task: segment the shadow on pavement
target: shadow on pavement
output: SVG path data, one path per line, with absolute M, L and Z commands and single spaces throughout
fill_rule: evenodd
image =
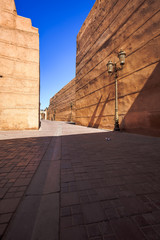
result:
M 160 139 L 132 134 L 117 132 L 110 132 L 73 134 L 69 135 L 69 131 L 60 136 L 27 138 L 23 139 L 5 140 L 0 141 L 0 147 L 1 201 L 0 206 L 1 222 L 3 226 L 2 236 L 10 223 L 9 227 L 3 239 L 22 239 L 24 240 L 35 239 L 59 240 L 74 239 L 75 232 L 78 232 L 79 239 L 88 239 L 92 225 L 96 226 L 99 237 L 108 237 L 125 239 L 127 233 L 132 234 L 132 239 L 144 239 L 145 230 L 137 219 L 148 214 L 160 214 L 159 208 L 160 196 L 160 183 L 159 178 L 160 164 L 159 160 L 160 152 Z M 108 235 L 101 230 L 101 224 L 108 224 L 110 231 Z M 121 228 L 127 229 L 122 233 Z M 153 223 L 147 222 L 150 227 Z M 160 224 L 160 219 L 156 224 Z M 19 202 L 15 202 L 18 198 Z

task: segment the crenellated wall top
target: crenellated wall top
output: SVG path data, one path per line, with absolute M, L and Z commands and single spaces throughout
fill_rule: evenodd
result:
M 38 33 L 38 29 L 32 26 L 32 24 L 31 19 L 27 18 L 17 15 L 16 7 L 15 2 L 14 0 L 0 0 L 0 26 L 2 27 L 14 29 L 30 32 L 34 33 Z

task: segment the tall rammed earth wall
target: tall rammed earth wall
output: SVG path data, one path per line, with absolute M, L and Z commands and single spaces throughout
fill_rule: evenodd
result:
M 154 134 L 160 135 L 160 10 L 160 2 L 156 0 L 97 0 L 82 27 L 77 37 L 76 77 L 76 123 L 85 126 L 114 129 L 115 101 L 115 88 L 114 75 L 108 76 L 106 63 L 109 61 L 118 62 L 118 53 L 121 48 L 126 52 L 126 63 L 123 70 L 119 72 L 118 85 L 118 94 L 119 114 L 120 128 L 132 132 Z
M 75 78 L 71 81 L 55 95 L 50 99 L 50 104 L 47 113 L 47 119 L 52 120 L 61 121 L 65 121 L 69 122 L 71 121 L 75 121 Z M 71 102 L 72 104 L 72 114 L 71 111 Z
M 31 20 L 17 15 L 16 9 L 15 5 L 14 0 L 0 0 L 0 75 L 2 75 L 2 78 L 0 78 L 0 130 L 21 129 L 39 129 L 39 38 L 38 29 L 33 27 L 32 26 Z

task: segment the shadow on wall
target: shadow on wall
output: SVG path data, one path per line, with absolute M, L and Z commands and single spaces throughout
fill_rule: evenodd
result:
M 95 124 L 94 121 L 96 117 L 96 114 L 98 110 L 102 97 L 103 96 L 101 96 L 95 109 L 90 121 L 88 125 L 88 127 L 98 128 L 100 124 L 101 120 L 102 119 L 106 104 L 107 104 L 110 94 L 109 94 L 104 103 L 102 106 L 102 108 L 99 115 L 98 116 L 96 122 L 95 120 Z
M 94 126 L 94 122 L 96 115 L 98 109 L 102 98 L 102 94 L 101 96 L 94 111 L 94 112 L 88 125 L 88 127 L 93 127 Z
M 121 129 L 130 132 L 144 134 L 149 135 L 160 136 L 160 84 L 159 80 L 160 76 L 160 63 L 158 63 L 156 67 L 150 76 L 142 89 L 127 113 L 121 123 L 120 126 Z

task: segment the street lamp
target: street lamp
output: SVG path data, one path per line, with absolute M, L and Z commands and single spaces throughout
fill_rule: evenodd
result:
M 54 120 L 55 122 L 56 113 L 56 109 L 54 109 Z
M 73 103 L 71 101 L 70 105 L 71 109 L 71 113 L 70 122 L 72 122 L 72 113 Z
M 117 67 L 117 63 L 114 63 L 113 65 L 112 61 L 109 61 L 107 64 L 107 69 L 108 73 L 112 75 L 114 72 L 115 74 L 115 123 L 114 130 L 116 131 L 120 131 L 119 125 L 118 108 L 118 83 L 117 85 L 118 71 L 119 71 L 123 69 L 123 65 L 125 64 L 125 60 L 126 54 L 123 50 L 119 50 L 121 51 L 118 53 L 118 55 L 121 67 Z

